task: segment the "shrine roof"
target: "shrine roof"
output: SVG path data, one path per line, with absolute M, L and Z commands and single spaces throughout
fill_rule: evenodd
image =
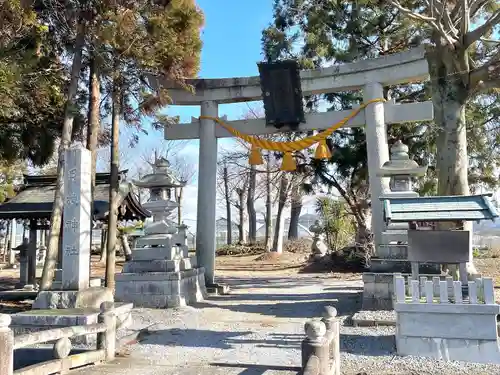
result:
M 449 221 L 470 221 L 493 220 L 500 215 L 493 206 L 490 201 L 491 194 L 484 194 L 482 195 L 456 196 L 432 196 L 408 198 L 381 198 L 384 209 L 384 219 L 386 223 L 395 222 L 403 222 L 424 221 L 428 222 Z
M 24 175 L 24 183 L 19 187 L 17 195 L 0 205 L 0 219 L 50 219 L 55 192 L 56 176 L 36 176 Z M 135 193 L 133 184 L 123 181 L 127 171 L 125 170 L 120 172 L 120 179 L 119 204 L 121 208 L 119 212 L 120 219 L 129 220 L 143 220 L 152 215 L 149 211 L 142 207 Z M 93 212 L 95 220 L 102 220 L 107 217 L 109 208 L 109 189 L 110 173 L 97 173 L 94 200 L 94 208 Z

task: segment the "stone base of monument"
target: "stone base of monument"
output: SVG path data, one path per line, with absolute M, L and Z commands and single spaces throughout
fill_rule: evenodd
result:
M 99 308 L 75 308 L 71 309 L 57 309 L 33 310 L 10 315 L 12 319 L 11 327 L 16 335 L 46 330 L 53 328 L 58 328 L 82 325 L 89 325 L 98 323 Z M 116 303 L 114 309 L 117 319 L 117 330 L 126 329 L 132 322 L 132 316 L 131 314 L 133 306 L 131 303 Z M 76 345 L 93 345 L 96 340 L 96 334 L 72 338 L 71 341 Z
M 62 309 L 85 308 L 91 308 L 98 309 L 102 302 L 114 301 L 113 293 L 110 289 L 103 287 L 90 287 L 81 291 L 59 290 L 40 291 L 32 307 L 34 309 Z
M 390 258 L 383 258 L 373 257 L 370 261 L 370 271 L 374 273 L 411 273 L 411 262 L 406 259 L 396 258 L 388 259 Z M 440 267 L 438 264 L 424 263 L 419 263 L 419 273 L 428 274 L 440 274 Z
M 56 269 L 54 275 L 54 280 L 52 284 L 52 290 L 61 290 L 63 289 L 62 284 L 62 270 L 60 269 Z M 100 287 L 102 286 L 102 282 L 101 278 L 90 278 L 89 281 L 89 286 L 92 287 Z
M 230 291 L 229 285 L 228 285 L 216 283 L 212 284 L 208 284 L 206 285 L 207 293 L 213 295 L 227 295 L 231 292 Z
M 168 308 L 186 306 L 204 300 L 207 295 L 207 290 L 205 284 L 204 268 L 181 269 L 183 264 L 185 268 L 190 262 L 188 258 L 178 260 L 164 260 L 132 261 L 126 264 L 121 274 L 117 274 L 115 280 L 115 300 L 123 302 L 131 302 L 136 307 L 159 308 Z M 140 271 L 146 269 L 147 267 L 148 271 Z
M 362 310 L 392 310 L 393 308 L 394 287 L 393 283 L 394 279 L 394 273 L 381 273 L 365 272 L 362 277 L 364 286 L 363 291 Z M 430 279 L 436 276 L 440 276 L 441 280 L 445 280 L 446 276 L 442 276 L 438 273 L 427 273 L 421 272 L 418 276 Z M 411 272 L 401 273 L 406 279 L 409 275 L 411 278 Z
M 378 258 L 387 259 L 408 259 L 408 245 L 392 244 L 380 244 L 377 249 L 377 254 L 376 254 Z

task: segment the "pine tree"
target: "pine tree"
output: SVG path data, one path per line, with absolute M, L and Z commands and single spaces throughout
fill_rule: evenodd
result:
M 263 33 L 263 48 L 267 59 L 296 58 L 304 68 L 310 69 L 333 64 L 347 63 L 403 51 L 421 44 L 429 37 L 420 24 L 406 17 L 400 17 L 402 12 L 390 4 L 366 1 L 348 2 L 324 2 L 297 0 L 274 0 L 274 22 Z M 366 201 L 368 190 L 365 136 L 362 129 L 345 129 L 335 132 L 329 141 L 334 153 L 329 163 L 312 161 L 316 174 L 316 181 L 334 187 L 345 200 L 357 224 L 359 241 L 364 236 L 367 207 Z M 469 179 L 474 186 L 483 185 L 494 186 L 498 183 L 493 171 L 499 163 L 498 142 L 498 114 L 500 107 L 497 93 L 488 93 L 488 95 L 469 102 L 467 106 L 467 116 L 471 120 L 468 125 L 470 162 Z M 390 143 L 399 138 L 409 146 L 411 155 L 420 165 L 429 165 L 428 176 L 420 183 L 420 193 L 427 194 L 436 194 L 437 127 L 430 123 L 393 125 L 388 128 Z M 431 96 L 431 83 L 425 83 L 386 88 L 386 94 L 400 102 L 429 100 Z M 348 109 L 362 100 L 357 92 L 345 92 L 326 95 L 321 98 L 330 103 L 330 110 Z M 307 106 L 315 108 L 320 98 L 307 98 Z M 483 147 L 488 143 L 493 147 Z
M 203 20 L 202 14 L 193 1 L 175 0 L 167 4 L 144 1 L 116 3 L 105 14 L 106 22 L 97 30 L 99 50 L 112 63 L 100 69 L 105 76 L 105 90 L 110 93 L 110 101 L 112 124 L 111 156 L 110 167 L 111 174 L 110 195 L 110 213 L 108 219 L 108 229 L 106 279 L 106 286 L 114 289 L 115 250 L 117 235 L 117 230 L 119 179 L 119 145 L 120 121 L 141 131 L 147 132 L 142 125 L 145 119 L 149 118 L 157 127 L 169 119 L 158 112 L 171 102 L 166 89 L 153 90 L 148 81 L 150 76 L 161 75 L 186 87 L 184 79 L 193 77 L 198 72 L 201 43 L 199 35 Z

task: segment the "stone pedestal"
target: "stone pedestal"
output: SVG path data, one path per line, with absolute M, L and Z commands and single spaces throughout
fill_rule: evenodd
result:
M 196 256 L 187 257 L 179 246 L 173 245 L 173 236 L 168 234 L 146 234 L 146 236 L 137 240 L 137 246 L 132 253 L 132 261 L 125 263 L 121 274 L 116 275 L 116 283 L 115 300 L 133 303 L 135 307 L 167 308 L 184 306 L 202 301 L 206 296 L 204 268 L 196 268 Z
M 19 261 L 20 259 L 20 264 L 19 268 L 20 272 L 20 278 L 19 287 L 23 287 L 28 284 L 28 258 L 25 256 L 20 256 Z
M 10 315 L 12 319 L 11 327 L 16 335 L 19 335 L 34 332 L 43 331 L 54 328 L 60 328 L 85 325 L 90 325 L 98 323 L 99 308 L 91 307 L 80 307 L 76 308 L 65 308 L 45 310 L 33 310 Z M 132 322 L 132 304 L 115 304 L 114 312 L 117 318 L 117 330 L 128 328 Z M 96 338 L 97 334 L 88 335 L 71 338 L 72 343 L 76 345 L 82 344 L 85 345 L 95 345 Z

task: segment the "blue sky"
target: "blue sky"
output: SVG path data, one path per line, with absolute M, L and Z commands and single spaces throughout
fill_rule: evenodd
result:
M 199 5 L 205 15 L 205 25 L 202 32 L 203 47 L 201 57 L 201 69 L 199 74 L 200 78 L 217 78 L 258 75 L 257 62 L 262 61 L 261 46 L 261 32 L 272 20 L 272 0 L 197 0 Z M 124 129 L 121 139 L 121 148 L 126 155 L 121 167 L 134 170 L 142 155 L 156 147 L 161 147 L 163 142 L 163 132 L 151 131 L 149 135 L 142 135 L 138 145 L 132 149 L 128 148 L 128 139 L 132 130 Z M 196 188 L 196 178 L 186 192 L 186 198 L 183 204 L 185 212 L 186 224 L 195 227 L 197 186 Z M 240 103 L 219 106 L 219 116 L 227 115 L 229 120 L 240 118 L 249 110 L 248 106 L 253 104 Z M 168 109 L 169 115 L 179 115 L 182 122 L 191 122 L 191 116 L 199 117 L 199 106 L 173 106 Z M 198 141 L 191 141 L 181 152 L 185 158 L 197 168 L 198 162 Z M 232 142 L 229 138 L 219 142 L 219 148 L 225 148 Z M 219 209 L 218 216 L 223 212 Z

